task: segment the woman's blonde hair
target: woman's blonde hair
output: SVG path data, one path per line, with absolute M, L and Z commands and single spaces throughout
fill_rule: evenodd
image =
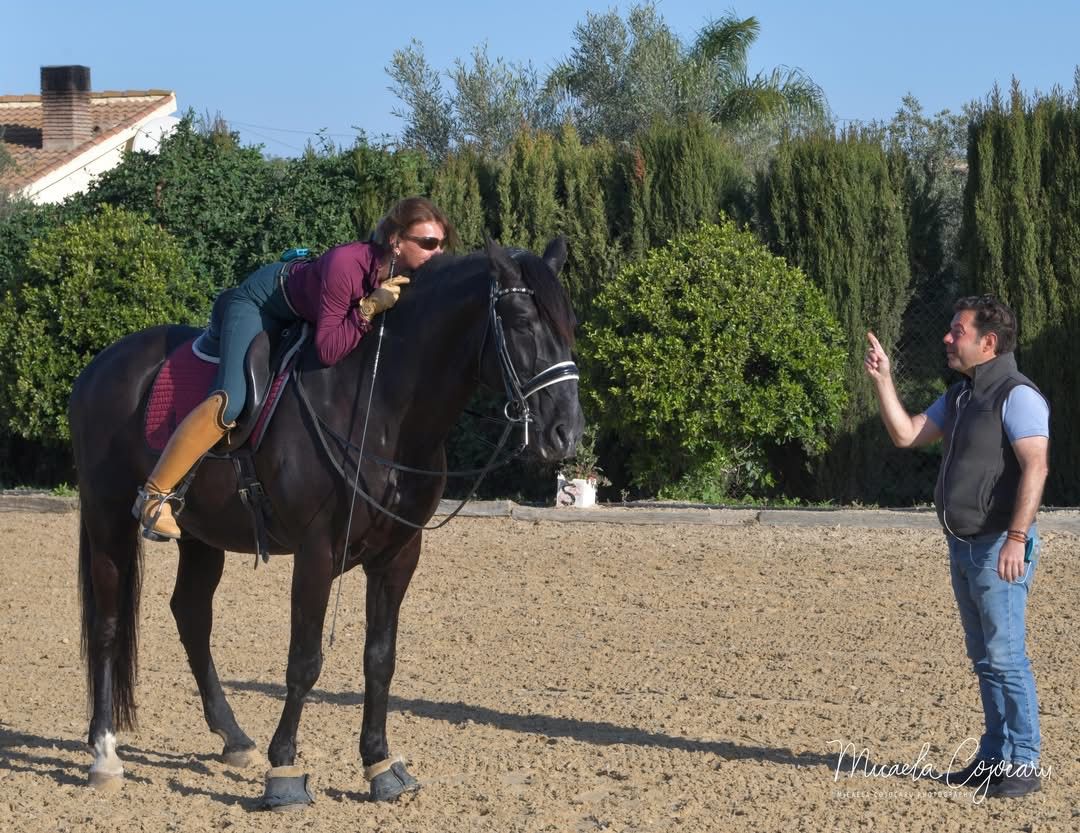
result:
M 372 237 L 374 242 L 385 248 L 389 248 L 391 237 L 395 234 L 401 235 L 414 224 L 424 222 L 435 222 L 441 225 L 450 248 L 457 247 L 458 241 L 455 229 L 443 212 L 431 201 L 423 197 L 416 196 L 403 199 L 394 204 L 378 223 Z

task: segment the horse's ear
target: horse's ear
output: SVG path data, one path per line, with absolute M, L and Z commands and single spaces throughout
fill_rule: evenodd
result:
M 542 257 L 543 261 L 549 266 L 554 274 L 558 275 L 565 263 L 567 256 L 567 241 L 565 236 L 560 235 L 551 241 L 546 248 Z
M 485 232 L 485 249 L 494 269 L 498 272 L 507 272 L 512 275 L 518 274 L 513 261 L 502 246 L 493 241 Z

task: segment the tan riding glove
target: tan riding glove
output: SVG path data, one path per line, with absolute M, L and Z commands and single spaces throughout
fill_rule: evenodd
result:
M 361 299 L 357 304 L 359 312 L 366 320 L 371 321 L 378 314 L 390 308 L 398 301 L 402 286 L 410 282 L 409 277 L 397 275 L 384 282 L 369 295 Z

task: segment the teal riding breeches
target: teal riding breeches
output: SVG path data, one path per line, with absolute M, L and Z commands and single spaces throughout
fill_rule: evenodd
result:
M 244 376 L 244 362 L 249 346 L 260 332 L 277 333 L 298 319 L 284 294 L 280 277 L 290 264 L 275 262 L 259 268 L 248 276 L 239 287 L 222 292 L 215 301 L 209 334 L 210 343 L 217 342 L 219 346 L 220 365 L 211 391 L 223 391 L 228 397 L 222 420 L 227 424 L 233 423 L 242 411 L 246 400 L 246 382 Z

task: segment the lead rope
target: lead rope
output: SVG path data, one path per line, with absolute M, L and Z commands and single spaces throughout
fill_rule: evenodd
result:
M 338 582 L 328 647 L 333 647 L 335 640 L 336 624 L 342 589 L 346 555 L 348 550 L 352 523 L 356 500 L 355 496 L 358 488 L 359 471 L 363 456 L 371 410 L 371 406 L 381 351 L 381 347 L 385 326 L 385 311 L 381 317 L 375 356 L 363 428 L 356 463 L 345 537 L 343 542 Z M 396 255 L 392 255 L 387 276 L 387 280 L 393 277 Z

